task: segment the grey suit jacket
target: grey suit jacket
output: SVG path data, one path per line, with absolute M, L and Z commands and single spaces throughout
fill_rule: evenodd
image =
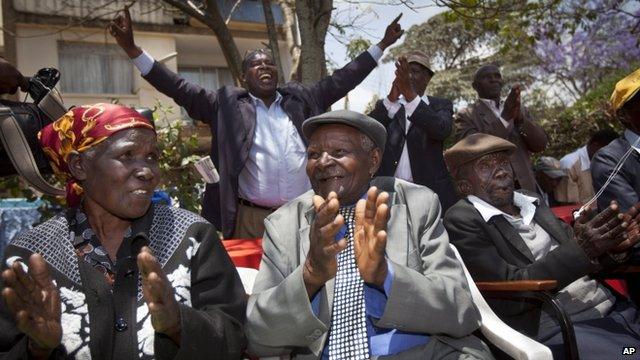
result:
M 463 270 L 448 246 L 448 237 L 441 220 L 439 202 L 436 194 L 424 187 L 393 178 L 374 178 L 372 183 L 390 192 L 391 215 L 388 225 L 387 258 L 392 262 L 394 275 L 392 287 L 383 316 L 375 325 L 385 328 L 395 328 L 405 331 L 459 338 L 468 335 L 479 327 L 479 313 L 473 304 Z M 289 354 L 298 359 L 317 359 L 321 354 L 330 326 L 334 280 L 329 280 L 316 296 L 320 296 L 320 310 L 318 316 L 314 315 L 303 281 L 303 267 L 309 248 L 309 231 L 315 215 L 312 205 L 313 191 L 309 191 L 279 209 L 265 220 L 266 231 L 263 240 L 263 258 L 247 310 L 248 320 L 246 331 L 250 344 L 248 352 L 261 356 Z M 456 342 L 442 341 L 453 347 L 474 347 L 473 342 Z M 481 350 L 473 353 L 472 357 L 484 358 L 492 356 Z M 437 337 L 432 337 L 430 342 L 436 343 Z M 380 185 L 385 182 L 394 186 Z

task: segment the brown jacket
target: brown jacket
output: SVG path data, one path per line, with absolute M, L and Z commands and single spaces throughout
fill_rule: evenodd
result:
M 519 133 L 516 128 L 507 129 L 489 106 L 480 100 L 478 100 L 473 104 L 460 110 L 454 117 L 454 132 L 455 140 L 458 141 L 471 134 L 478 133 L 485 133 L 503 138 L 515 144 L 518 148 L 511 157 L 511 163 L 514 173 L 514 178 L 521 188 L 529 191 L 536 192 L 535 180 L 530 157 L 531 152 L 536 153 L 544 150 L 548 142 L 547 136 L 543 129 L 536 123 L 531 118 L 525 110 L 525 119 Z

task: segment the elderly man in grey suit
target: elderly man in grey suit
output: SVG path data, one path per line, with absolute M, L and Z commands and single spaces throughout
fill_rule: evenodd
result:
M 297 359 L 426 359 L 493 358 L 485 345 L 470 334 L 479 327 L 479 313 L 473 304 L 463 271 L 448 245 L 448 237 L 441 220 L 441 209 L 436 195 L 428 188 L 392 178 L 372 178 L 379 167 L 386 140 L 384 125 L 363 114 L 341 110 L 307 119 L 303 125 L 303 133 L 309 141 L 307 172 L 313 189 L 286 204 L 266 219 L 262 263 L 248 304 L 246 333 L 250 342 L 249 353 L 259 356 L 288 354 Z

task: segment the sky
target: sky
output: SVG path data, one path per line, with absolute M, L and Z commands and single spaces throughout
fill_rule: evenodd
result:
M 402 11 L 403 15 L 399 22 L 405 32 L 413 25 L 420 24 L 444 9 L 434 6 L 431 0 L 414 0 L 415 7 L 419 7 L 415 11 L 403 6 L 394 6 L 370 4 L 364 1 L 354 5 L 341 0 L 335 0 L 334 5 L 334 15 L 337 14 L 338 20 L 344 20 L 359 13 L 364 15 L 358 22 L 358 29 L 349 30 L 347 36 L 351 35 L 360 36 L 369 40 L 373 45 L 381 39 L 388 24 Z M 394 77 L 395 66 L 391 63 L 384 64 L 380 62 L 378 67 L 357 87 L 349 93 L 349 109 L 362 112 L 375 94 L 381 98 L 387 95 Z M 340 68 L 349 61 L 346 54 L 346 47 L 331 35 L 327 35 L 325 49 L 328 58 Z M 331 107 L 335 109 L 344 109 L 344 98 Z M 395 45 L 401 44 L 405 39 L 403 35 Z M 389 52 L 388 48 L 383 57 Z

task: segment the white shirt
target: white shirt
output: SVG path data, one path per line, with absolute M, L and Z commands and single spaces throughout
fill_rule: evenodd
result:
M 480 100 L 486 104 L 494 113 L 497 118 L 500 119 L 501 123 L 503 124 L 505 128 L 509 128 L 511 124 L 511 123 L 503 118 L 501 114 L 504 108 L 504 105 L 502 101 L 500 103 L 498 108 L 494 100 L 480 98 Z
M 563 156 L 560 160 L 561 167 L 564 169 L 570 169 L 579 159 L 581 163 L 581 171 L 589 170 L 590 166 L 590 161 L 587 149 L 587 146 L 582 146 L 584 147 L 579 148 L 572 152 Z
M 254 142 L 250 149 L 248 159 L 239 175 L 238 184 L 240 197 L 262 206 L 269 207 L 278 207 L 302 194 L 311 188 L 310 182 L 306 174 L 307 155 L 305 146 L 297 130 L 281 106 L 282 95 L 276 92 L 276 100 L 267 108 L 263 101 L 250 94 L 256 108 L 256 124 Z M 144 49 L 142 54 L 131 60 L 143 76 L 147 75 L 151 70 L 155 61 Z M 376 62 L 381 58 L 383 52 L 377 45 L 373 45 L 367 50 Z
M 393 118 L 403 105 L 405 109 L 405 135 L 407 134 L 412 124 L 412 122 L 408 119 L 410 118 L 422 100 L 427 105 L 429 105 L 428 96 L 424 95 L 421 97 L 416 96 L 412 101 L 407 103 L 406 99 L 400 97 L 397 101 L 391 102 L 386 96 L 383 100 L 383 104 L 387 110 L 389 118 Z M 403 147 L 402 153 L 395 172 L 394 177 L 402 179 L 413 183 L 413 181 L 407 144 L 405 140 Z
M 519 217 L 510 215 L 496 208 L 492 205 L 473 195 L 468 196 L 468 199 L 478 211 L 487 223 L 493 216 L 503 216 L 519 233 L 536 260 L 540 258 L 558 246 L 557 242 L 551 238 L 545 230 L 533 220 L 535 214 L 537 198 L 524 195 L 518 192 L 514 192 L 513 200 L 516 207 L 520 210 Z

